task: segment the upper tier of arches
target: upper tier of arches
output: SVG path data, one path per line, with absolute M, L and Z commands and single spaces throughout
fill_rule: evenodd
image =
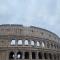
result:
M 2 24 L 4 25 L 0 25 L 0 35 L 17 35 L 21 36 L 19 35 L 24 36 L 30 36 L 42 38 L 48 39 L 56 41 L 60 40 L 60 39 L 56 34 L 45 29 L 44 29 L 37 27 L 32 26 L 28 27 L 22 25 L 14 24 Z

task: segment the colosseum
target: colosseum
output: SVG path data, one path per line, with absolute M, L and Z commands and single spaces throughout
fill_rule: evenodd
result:
M 0 25 L 0 60 L 60 60 L 60 38 L 54 33 L 44 29 L 38 27 L 30 26 L 29 27 L 21 25 L 15 24 L 2 24 L 4 25 Z

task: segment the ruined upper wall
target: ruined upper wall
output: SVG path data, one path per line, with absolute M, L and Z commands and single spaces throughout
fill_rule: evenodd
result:
M 8 24 L 3 24 L 5 25 L 0 25 L 0 36 L 3 35 L 11 35 L 24 36 L 30 36 L 34 37 L 43 38 L 51 40 L 55 40 L 55 41 L 59 40 L 59 37 L 55 34 L 47 30 L 40 28 L 32 26 L 28 27 L 22 26 L 24 25 L 20 25 L 10 24 L 12 25 Z

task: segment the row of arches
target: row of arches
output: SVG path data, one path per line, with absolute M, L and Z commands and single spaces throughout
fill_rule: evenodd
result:
M 41 47 L 54 48 L 58 48 L 57 44 L 55 43 L 46 42 L 42 41 L 41 42 L 36 40 L 37 41 L 31 40 L 11 40 L 11 45 L 24 45 L 28 46 L 29 45 L 37 47 Z
M 40 43 L 39 41 L 34 42 L 36 41 L 30 40 L 32 41 L 26 40 L 22 41 L 24 40 L 18 40 L 18 42 L 15 41 L 17 40 L 11 40 L 11 45 L 17 45 L 15 44 L 20 45 L 30 45 L 35 46 L 33 45 L 40 46 L 41 45 L 43 48 L 45 45 L 43 41 L 41 44 Z M 36 44 L 35 45 L 35 43 L 36 43 Z
M 10 52 L 9 57 L 10 60 L 13 59 L 23 59 L 23 57 L 24 55 L 24 60 L 25 59 L 32 59 L 30 58 L 35 59 L 47 59 L 54 60 L 52 59 L 57 60 L 58 59 L 59 60 L 60 58 L 59 59 L 60 56 L 57 54 L 53 54 L 52 56 L 52 53 L 43 53 L 42 55 L 42 52 L 38 52 L 38 54 L 35 52 L 26 52 L 25 51 L 23 56 L 23 53 L 23 52 L 19 52 L 21 51 L 17 52 L 16 55 L 14 52 Z M 30 56 L 30 54 L 31 54 L 31 55 Z

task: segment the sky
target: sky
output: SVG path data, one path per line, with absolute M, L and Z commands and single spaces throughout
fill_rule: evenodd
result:
M 55 33 L 59 36 L 60 36 L 60 0 L 0 0 L 0 24 L 21 24 L 27 26 L 32 26 L 30 25 L 34 26 L 46 29 Z

